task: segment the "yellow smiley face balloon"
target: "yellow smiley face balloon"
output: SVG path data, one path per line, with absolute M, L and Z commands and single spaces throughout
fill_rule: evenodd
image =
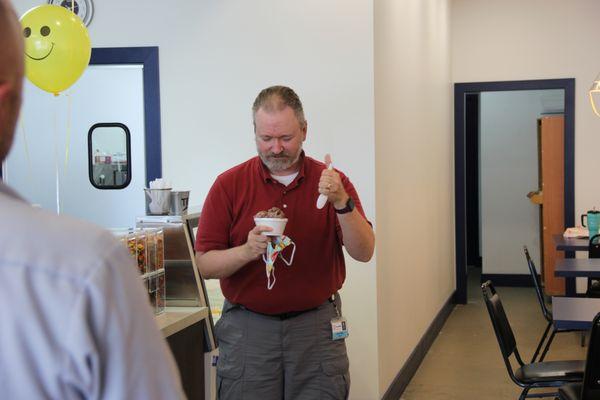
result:
M 54 5 L 43 5 L 31 9 L 22 16 L 21 22 L 25 44 L 25 57 L 26 75 L 31 82 L 40 88 L 56 95 L 69 87 L 78 80 L 89 63 L 91 52 L 91 45 L 87 30 L 81 19 L 69 10 L 63 7 Z

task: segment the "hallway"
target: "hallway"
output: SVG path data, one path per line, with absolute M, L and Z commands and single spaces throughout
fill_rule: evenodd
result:
M 521 389 L 511 381 L 506 370 L 487 310 L 483 300 L 479 283 L 479 270 L 469 274 L 468 304 L 455 307 L 415 375 L 401 398 L 405 400 L 482 400 L 515 399 L 519 396 Z M 536 297 L 534 288 L 506 287 L 496 287 L 502 301 L 517 342 L 517 346 L 524 360 L 529 361 L 546 324 Z M 564 333 L 556 336 L 546 358 L 548 360 L 585 359 L 587 348 L 580 347 L 580 333 Z

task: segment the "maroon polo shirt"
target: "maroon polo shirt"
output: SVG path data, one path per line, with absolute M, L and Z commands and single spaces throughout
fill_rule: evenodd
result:
M 318 183 L 325 164 L 302 154 L 299 173 L 292 183 L 287 187 L 273 179 L 259 157 L 255 157 L 219 175 L 208 194 L 200 217 L 195 247 L 197 251 L 223 250 L 245 244 L 249 232 L 255 225 L 253 218 L 257 212 L 277 207 L 284 211 L 288 220 L 284 234 L 295 242 L 296 250 L 292 265 L 287 267 L 279 257 L 274 263 L 276 282 L 272 290 L 268 290 L 264 261 L 260 258 L 248 263 L 231 276 L 220 280 L 222 292 L 230 302 L 240 304 L 253 311 L 269 314 L 308 310 L 321 304 L 331 295 L 341 288 L 346 274 L 344 257 L 342 249 L 342 232 L 333 205 L 329 203 L 321 210 L 317 209 Z M 365 216 L 356 190 L 348 178 L 338 170 L 346 191 L 353 199 L 357 210 Z M 287 260 L 292 252 L 288 247 L 284 252 Z

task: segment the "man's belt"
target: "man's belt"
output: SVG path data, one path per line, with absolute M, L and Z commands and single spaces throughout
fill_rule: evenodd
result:
M 300 315 L 308 312 L 317 310 L 319 308 L 317 307 L 301 311 L 294 311 L 277 314 L 268 314 L 259 312 L 249 309 L 241 304 L 237 304 L 237 306 L 246 311 L 263 316 L 270 317 L 276 319 L 284 320 L 296 317 Z M 329 296 L 328 301 L 333 303 L 337 294 L 336 292 L 334 295 Z
M 277 314 L 268 314 L 255 311 L 252 310 L 245 307 L 246 306 L 239 305 L 240 308 L 244 310 L 248 311 L 252 313 L 267 317 L 270 317 L 274 319 L 285 320 L 296 317 L 303 314 L 308 312 L 317 310 L 318 307 L 316 307 L 309 309 L 301 311 L 294 311 Z

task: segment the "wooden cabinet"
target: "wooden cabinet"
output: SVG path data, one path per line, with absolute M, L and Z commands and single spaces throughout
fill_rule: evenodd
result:
M 556 250 L 551 237 L 555 234 L 562 234 L 565 229 L 564 206 L 564 119 L 563 115 L 551 115 L 541 117 L 538 121 L 539 176 L 540 190 L 542 194 L 542 200 L 540 216 L 541 234 L 541 249 L 542 279 L 544 283 L 545 293 L 549 295 L 563 295 L 565 291 L 564 278 L 558 278 L 554 276 L 554 270 L 557 259 L 563 258 L 563 253 Z

